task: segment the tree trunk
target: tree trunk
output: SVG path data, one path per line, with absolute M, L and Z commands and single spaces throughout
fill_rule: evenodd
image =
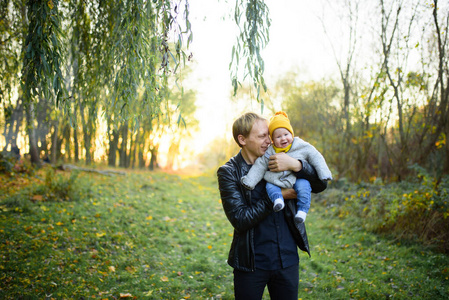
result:
M 5 116 L 5 125 L 3 134 L 5 138 L 5 145 L 2 151 L 6 151 L 9 145 L 13 146 L 17 146 L 17 140 L 18 134 L 20 130 L 21 125 L 23 116 L 23 108 L 21 102 L 21 97 L 19 97 L 18 101 L 14 109 L 13 108 L 10 117 Z
M 27 130 L 28 135 L 29 139 L 29 148 L 30 160 L 32 164 L 37 166 L 41 166 L 37 144 L 35 136 L 34 117 L 34 106 L 32 102 L 28 101 L 25 106 L 26 108 Z
M 59 119 L 57 119 L 54 124 L 54 130 L 52 134 L 51 141 L 51 162 L 52 164 L 56 164 L 58 156 L 58 135 Z
M 133 142 L 132 141 L 131 149 L 130 162 L 130 166 L 133 170 L 134 169 L 136 164 L 137 158 L 138 148 L 140 144 L 140 132 L 141 131 L 137 130 L 135 138 Z
M 158 147 L 153 147 L 150 149 L 151 157 L 149 165 L 149 170 L 153 171 L 156 167 L 157 169 L 157 161 Z
M 75 163 L 78 163 L 79 161 L 79 148 L 78 129 L 78 106 L 75 102 L 74 115 L 74 124 L 73 128 L 74 144 L 74 159 Z
M 86 154 L 85 159 L 85 165 L 87 165 L 88 166 L 92 164 L 91 145 L 91 134 L 85 133 L 84 134 L 84 145 Z
M 447 140 L 448 135 L 449 137 L 449 71 L 447 61 L 447 34 L 443 33 L 444 28 L 441 30 L 437 15 L 439 10 L 438 5 L 438 1 L 434 0 L 433 15 L 435 30 L 437 35 L 438 49 L 438 79 L 440 90 L 440 103 L 439 112 L 441 112 L 440 120 L 436 132 L 442 131 L 445 135 L 446 139 L 445 146 L 445 153 L 446 151 L 445 159 L 443 167 L 443 173 L 449 173 L 449 146 Z
M 139 145 L 138 154 L 138 166 L 141 170 L 142 169 L 145 167 L 145 162 L 143 150 L 143 146 L 141 145 Z
M 120 133 L 121 131 L 122 140 L 119 149 L 120 157 L 119 166 L 125 168 L 127 167 L 127 153 L 128 133 L 128 124 L 125 120 L 125 124 L 121 127 Z
M 39 152 L 44 158 L 48 162 L 49 158 L 50 158 L 48 149 L 47 136 L 50 130 L 49 124 L 51 124 L 50 115 L 48 112 L 49 110 L 48 104 L 43 97 L 39 96 L 39 102 L 34 105 L 35 110 L 34 116 L 37 123 L 37 127 L 35 128 L 36 140 L 38 147 Z M 41 89 L 39 89 L 39 90 L 41 94 Z
M 64 127 L 63 134 L 63 140 L 65 140 L 65 151 L 64 158 L 66 162 L 71 162 L 71 143 L 70 139 L 71 133 L 71 128 L 69 123 L 67 122 Z
M 116 162 L 118 146 L 118 140 L 119 134 L 117 130 L 116 129 L 109 129 L 108 132 L 109 137 L 109 143 L 108 162 L 108 166 L 112 167 L 116 167 Z M 112 134 L 110 133 L 109 132 L 112 130 Z
M 90 120 L 86 120 L 85 109 L 82 99 L 79 99 L 80 103 L 80 119 L 82 124 L 83 132 L 83 137 L 85 153 L 85 163 L 86 165 L 90 165 L 92 161 L 91 154 L 91 142 L 92 134 L 88 125 L 88 122 L 90 122 Z
M 133 170 L 135 163 L 135 157 L 137 141 L 139 133 L 137 130 L 136 136 L 134 139 L 132 135 L 131 134 L 130 143 L 130 148 L 129 157 L 127 161 L 128 162 L 127 167 L 131 167 Z

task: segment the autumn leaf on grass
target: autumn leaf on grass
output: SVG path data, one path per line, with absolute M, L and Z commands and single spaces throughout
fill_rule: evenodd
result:
M 37 201 L 41 201 L 43 200 L 43 196 L 41 195 L 34 195 L 31 200 L 34 202 Z
M 162 278 L 161 276 L 161 281 L 165 282 L 169 282 L 167 281 L 169 280 L 167 276 L 163 276 Z
M 96 233 L 97 238 L 98 237 L 102 237 L 106 235 L 106 233 L 104 232 L 100 233 Z
M 134 266 L 127 266 L 126 269 L 130 274 L 131 272 L 131 274 L 136 272 L 136 270 Z
M 128 293 L 120 293 L 120 298 L 128 298 L 133 297 L 132 294 Z

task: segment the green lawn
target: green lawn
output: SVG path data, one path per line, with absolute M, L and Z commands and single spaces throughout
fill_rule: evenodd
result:
M 69 189 L 83 192 L 69 194 L 64 201 L 46 201 L 45 181 L 36 181 L 28 187 L 21 188 L 14 194 L 11 189 L 0 197 L 0 263 L 0 299 L 115 299 L 119 298 L 158 299 L 233 299 L 232 270 L 225 262 L 232 237 L 232 229 L 222 210 L 216 181 L 213 176 L 192 177 L 148 172 L 130 172 L 125 176 L 107 176 L 82 172 Z M 336 218 L 333 212 L 314 203 L 307 219 L 307 226 L 313 258 L 301 253 L 299 299 L 441 299 L 449 297 L 449 258 L 410 243 L 406 244 L 377 236 L 357 226 L 358 220 Z M 3 186 L 13 185 L 12 179 L 2 178 Z

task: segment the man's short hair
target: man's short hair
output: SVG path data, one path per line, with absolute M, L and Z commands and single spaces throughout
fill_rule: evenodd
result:
M 246 113 L 234 121 L 232 129 L 233 131 L 233 135 L 234 139 L 239 146 L 242 147 L 238 140 L 238 136 L 241 135 L 245 137 L 248 137 L 254 124 L 257 120 L 261 120 L 266 121 L 266 119 L 259 115 L 255 113 L 249 112 L 250 113 Z

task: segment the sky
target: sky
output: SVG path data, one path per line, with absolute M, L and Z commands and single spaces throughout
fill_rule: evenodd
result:
M 231 101 L 231 84 L 229 67 L 232 48 L 235 43 L 238 29 L 232 18 L 235 1 L 215 0 L 190 0 L 190 20 L 192 24 L 193 40 L 189 52 L 193 53 L 192 73 L 184 84 L 188 87 L 197 90 L 197 117 L 200 123 L 200 129 L 194 141 L 199 149 L 204 148 L 215 136 L 224 136 L 231 137 L 231 125 L 233 120 L 241 114 L 244 107 L 260 114 L 260 106 L 255 100 L 250 103 L 240 104 Z M 299 70 L 301 79 L 306 81 L 321 78 L 327 74 L 335 72 L 335 62 L 330 51 L 319 20 L 317 15 L 322 9 L 321 1 L 289 0 L 266 0 L 271 15 L 270 39 L 269 43 L 262 53 L 265 61 L 265 77 L 268 87 L 273 86 L 277 78 L 285 72 L 295 69 Z

